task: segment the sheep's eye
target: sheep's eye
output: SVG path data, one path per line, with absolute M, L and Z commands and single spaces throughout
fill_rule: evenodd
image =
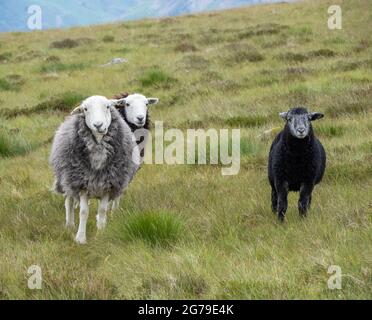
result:
M 111 108 L 109 107 L 111 106 L 107 106 L 107 109 Z
M 87 109 L 88 108 L 84 107 L 84 111 L 87 111 Z
M 128 103 L 124 104 L 128 107 L 131 105 Z

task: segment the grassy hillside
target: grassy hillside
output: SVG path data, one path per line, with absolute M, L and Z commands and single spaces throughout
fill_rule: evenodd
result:
M 0 34 L 0 298 L 60 299 L 69 298 L 235 298 L 239 299 L 284 298 L 372 299 L 372 275 L 372 140 L 372 70 L 371 4 L 370 0 L 326 1 L 315 0 L 288 4 L 267 5 L 215 13 L 46 32 Z M 64 206 L 62 197 L 49 192 L 53 179 L 48 163 L 51 139 L 55 130 L 74 105 L 86 96 L 97 94 L 110 96 L 123 91 L 136 91 L 160 98 L 160 103 L 151 110 L 152 120 L 163 120 L 168 128 L 241 128 L 241 172 L 235 176 L 221 176 L 221 166 L 145 165 L 139 172 L 121 203 L 121 209 L 111 216 L 106 231 L 97 233 L 95 225 L 96 202 L 92 203 L 88 228 L 88 244 L 80 247 L 73 242 L 74 233 L 64 230 Z M 272 137 L 262 136 L 263 131 L 283 126 L 277 113 L 299 104 L 306 104 L 314 111 L 325 112 L 325 118 L 313 124 L 328 153 L 328 165 L 324 181 L 314 191 L 312 209 L 307 219 L 300 219 L 297 212 L 297 195 L 291 193 L 285 225 L 279 224 L 270 210 L 270 191 L 267 179 L 266 160 Z M 343 30 L 331 31 L 327 28 L 327 7 L 332 4 L 341 4 L 343 12 Z M 42 267 L 44 281 L 42 290 L 28 290 L 27 285 L 27 268 L 35 263 Z M 327 289 L 328 269 L 329 265 L 339 265 L 344 275 L 341 290 Z M 127 63 L 104 68 L 98 67 L 115 57 L 126 57 Z

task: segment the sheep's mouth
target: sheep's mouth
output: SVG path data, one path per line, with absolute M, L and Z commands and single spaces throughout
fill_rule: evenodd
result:
M 107 133 L 107 130 L 105 129 L 97 129 L 97 131 L 99 134 L 103 134 L 103 135 Z
M 306 137 L 306 134 L 305 133 L 301 134 L 299 133 L 295 135 L 297 136 L 296 137 L 300 139 L 302 139 Z

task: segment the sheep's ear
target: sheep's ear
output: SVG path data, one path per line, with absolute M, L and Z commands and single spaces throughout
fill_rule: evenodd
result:
M 158 98 L 150 97 L 151 98 L 147 98 L 148 103 L 149 105 L 153 104 L 157 104 L 159 100 Z
M 71 115 L 78 114 L 83 112 L 83 109 L 81 105 L 80 105 L 76 107 L 75 107 L 71 113 L 70 113 Z
M 285 120 L 287 120 L 287 116 L 288 112 L 282 112 L 278 114 L 280 115 L 279 116 Z
M 126 99 L 124 98 L 120 98 L 122 99 L 111 99 L 110 102 L 111 106 L 118 108 L 124 108 L 126 104 Z
M 314 121 L 320 119 L 324 117 L 324 114 L 322 113 L 316 112 L 312 112 L 314 113 L 310 113 L 309 116 L 310 121 Z

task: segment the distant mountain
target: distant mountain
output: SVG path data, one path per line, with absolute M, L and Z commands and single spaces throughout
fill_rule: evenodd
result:
M 123 20 L 130 20 L 151 17 L 159 17 L 172 16 L 190 13 L 231 8 L 246 5 L 271 2 L 278 2 L 281 0 L 53 0 L 0 0 L 0 32 L 9 31 L 30 31 L 27 22 L 29 18 L 28 8 L 33 5 L 37 5 L 41 8 L 42 24 L 42 29 L 77 26 L 106 23 Z

